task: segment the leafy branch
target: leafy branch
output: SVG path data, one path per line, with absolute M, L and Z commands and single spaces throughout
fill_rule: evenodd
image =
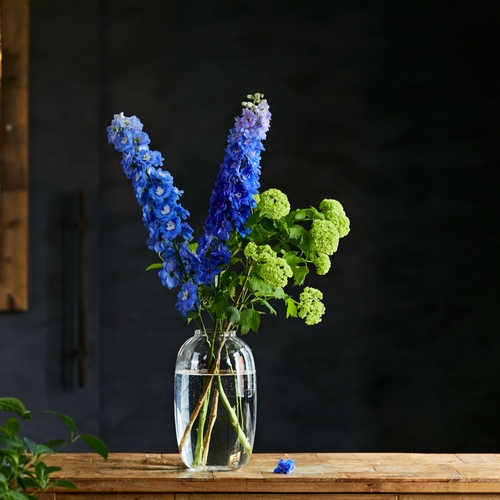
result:
M 284 290 L 288 284 L 302 288 L 308 274 L 313 270 L 318 274 L 326 274 L 330 267 L 330 257 L 337 249 L 339 239 L 349 232 L 349 221 L 340 203 L 334 200 L 323 200 L 319 210 L 313 207 L 291 210 L 286 196 L 277 189 L 272 189 L 260 194 L 260 200 L 247 221 L 248 234 L 244 236 L 233 232 L 228 244 L 230 258 L 227 266 L 218 274 L 214 287 L 205 287 L 201 294 L 203 310 L 219 325 L 240 326 L 242 335 L 259 329 L 261 316 L 267 312 L 276 315 L 272 302 L 279 300 L 283 301 L 286 309 L 286 317 L 302 317 L 308 325 L 320 322 L 324 307 L 320 302 L 321 292 L 310 289 L 297 300 Z M 197 310 L 192 317 L 202 314 Z
M 106 445 L 98 438 L 89 434 L 77 434 L 74 421 L 69 417 L 63 414 L 54 412 L 47 412 L 55 415 L 68 426 L 70 433 L 69 438 L 55 440 L 38 445 L 26 437 L 22 438 L 18 436 L 21 427 L 19 419 L 15 417 L 8 418 L 2 428 L 0 425 L 0 500 L 36 500 L 40 494 L 55 486 L 66 488 L 76 489 L 76 485 L 70 481 L 62 479 L 51 479 L 51 474 L 61 471 L 61 467 L 47 465 L 44 460 L 49 456 L 55 454 L 68 445 L 81 438 L 91 449 L 105 459 L 109 456 Z M 31 420 L 31 412 L 27 410 L 22 402 L 16 398 L 0 398 L 0 411 L 14 414 L 26 421 Z

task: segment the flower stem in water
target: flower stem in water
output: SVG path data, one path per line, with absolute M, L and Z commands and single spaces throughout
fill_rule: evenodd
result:
M 214 425 L 217 417 L 219 397 L 219 393 L 217 388 L 214 388 L 212 395 L 210 414 L 206 433 L 203 442 L 203 457 L 202 464 L 206 466 L 210 444 L 211 437 Z
M 248 457 L 250 457 L 252 453 L 252 447 L 247 438 L 244 431 L 239 424 L 238 417 L 235 412 L 228 399 L 222 386 L 222 382 L 220 376 L 217 377 L 218 390 L 221 399 L 226 409 L 231 420 L 231 423 L 235 430 L 239 440 L 243 447 Z

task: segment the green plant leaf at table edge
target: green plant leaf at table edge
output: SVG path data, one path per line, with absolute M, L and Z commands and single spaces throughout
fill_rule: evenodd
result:
M 0 400 L 0 411 L 11 413 L 15 413 L 16 414 L 25 420 L 31 420 L 31 412 L 26 409 L 24 405 L 19 399 L 10 397 L 2 397 Z
M 105 459 L 109 458 L 108 457 L 108 451 L 107 447 L 102 440 L 92 435 L 86 434 L 82 434 L 78 436 L 95 452 Z

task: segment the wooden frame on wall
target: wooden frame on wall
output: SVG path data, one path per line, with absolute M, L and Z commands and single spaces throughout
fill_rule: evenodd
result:
M 0 0 L 1 43 L 0 146 L 0 311 L 23 311 L 28 309 L 28 122 L 28 72 L 29 50 L 29 0 Z

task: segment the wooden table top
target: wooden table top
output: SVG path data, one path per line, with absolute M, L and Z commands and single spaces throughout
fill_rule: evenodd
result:
M 114 453 L 105 461 L 95 454 L 79 453 L 62 453 L 48 459 L 47 463 L 60 465 L 64 469 L 54 476 L 74 481 L 81 492 L 191 492 L 195 491 L 216 492 L 287 492 L 294 493 L 318 491 L 332 493 L 500 493 L 500 454 L 425 454 L 403 453 L 320 453 L 254 454 L 249 463 L 241 469 L 228 472 L 195 472 L 184 467 L 177 454 L 134 454 Z M 290 474 L 277 474 L 273 472 L 280 458 L 294 460 L 297 468 Z

